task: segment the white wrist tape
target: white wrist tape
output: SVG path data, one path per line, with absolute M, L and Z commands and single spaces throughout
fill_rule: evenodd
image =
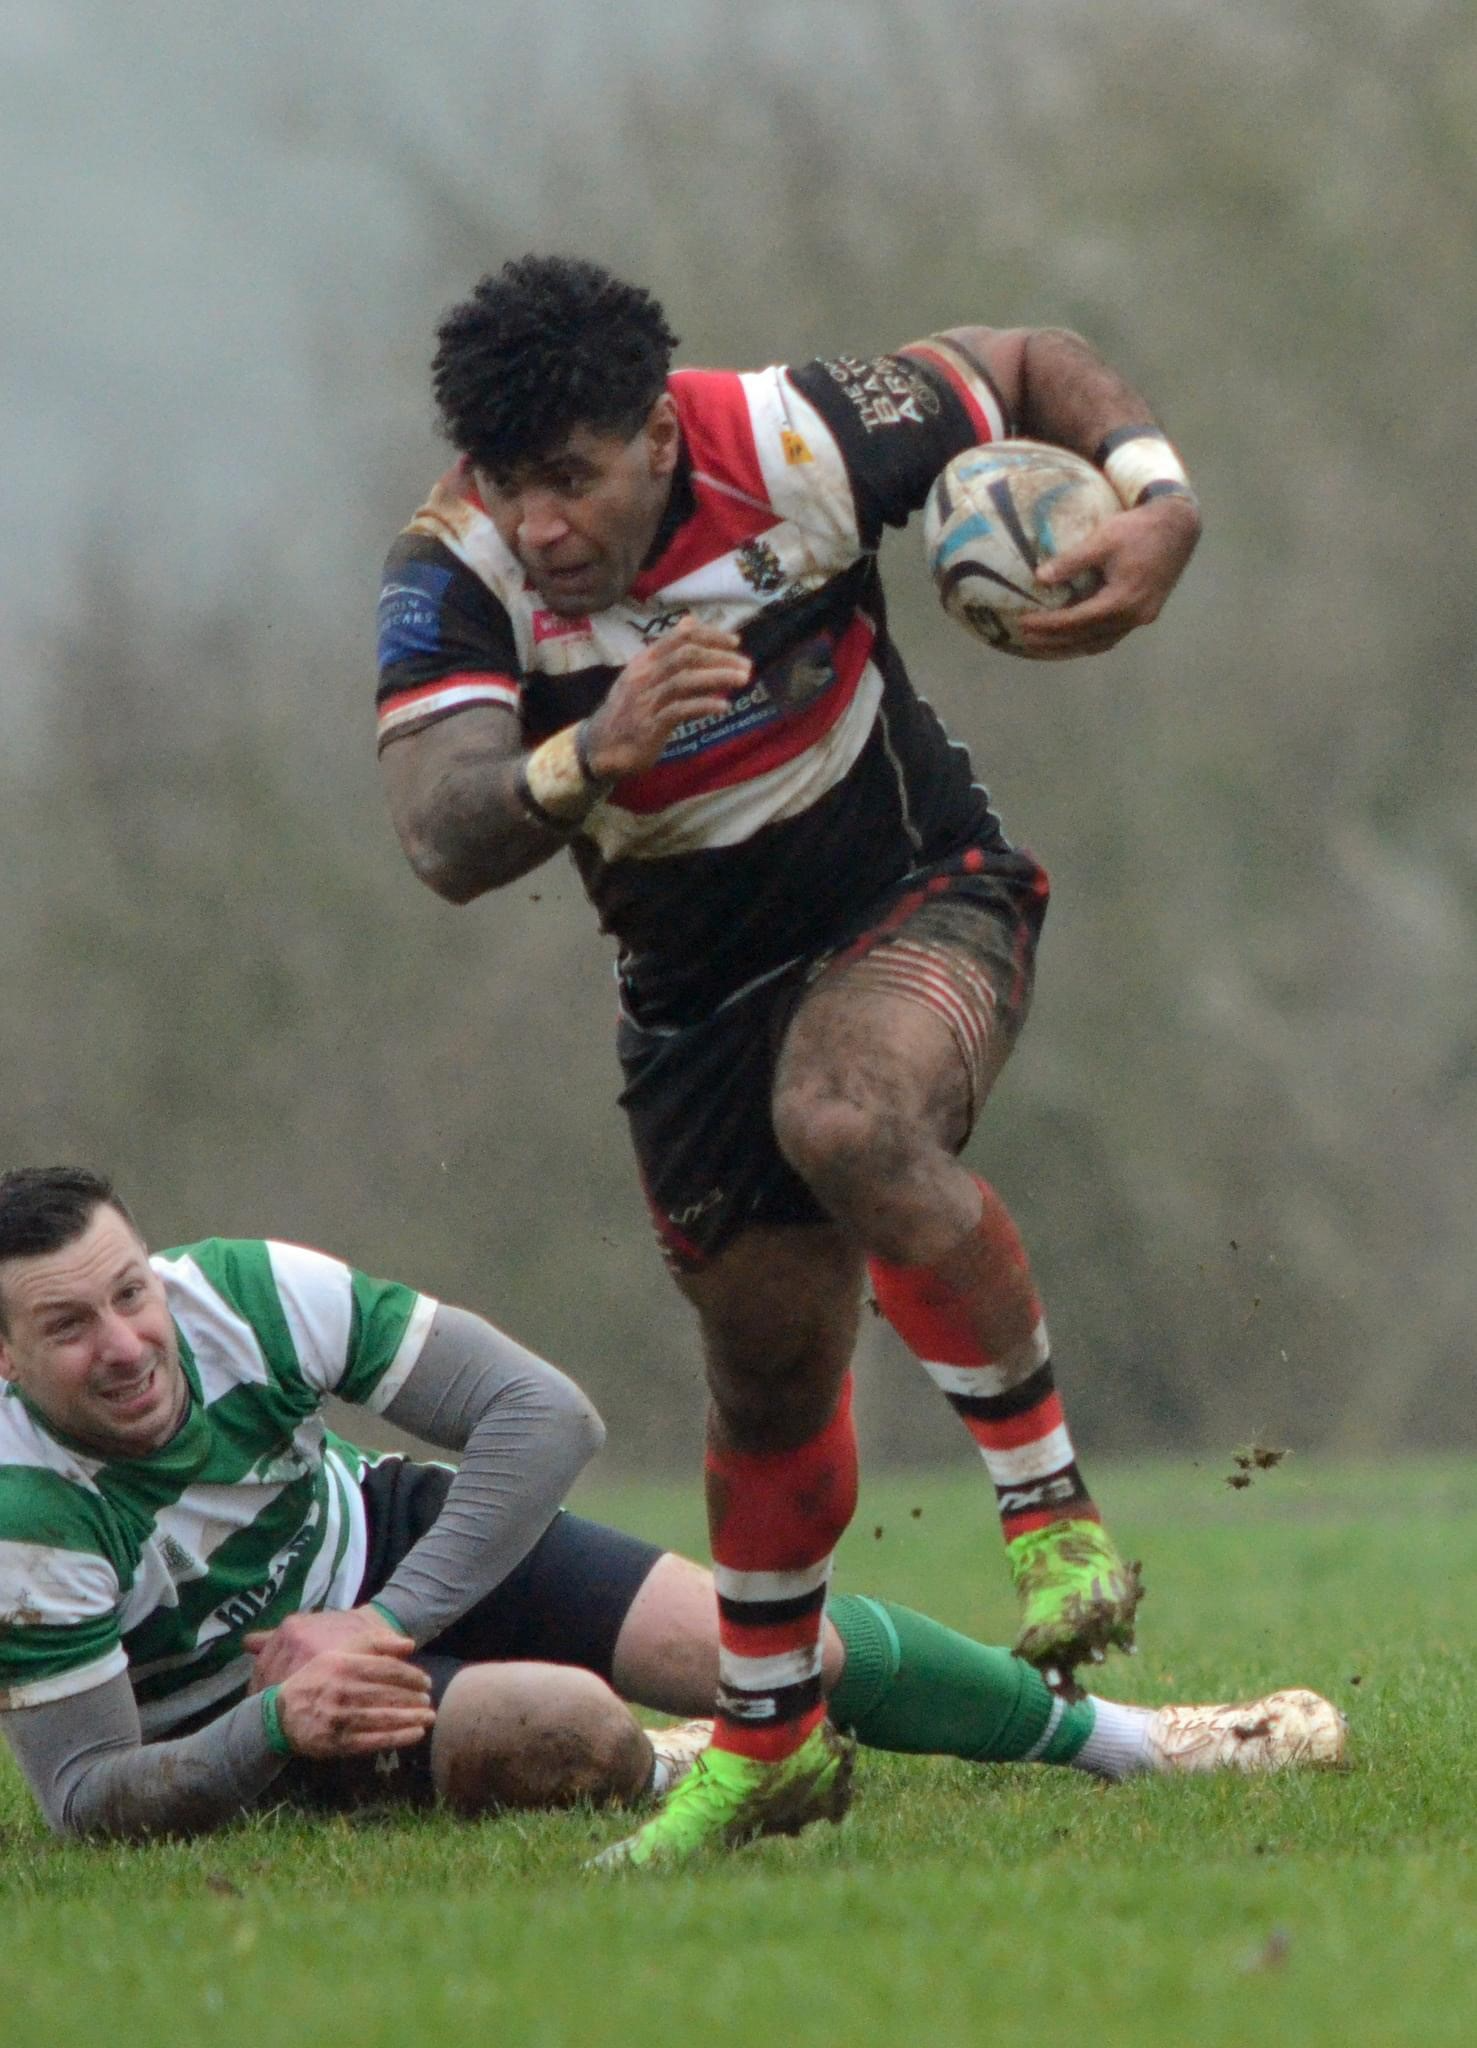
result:
M 591 774 L 583 743 L 582 723 L 561 729 L 525 756 L 520 766 L 518 782 L 520 796 L 531 813 L 543 823 L 562 828 L 578 826 L 607 791 L 609 784 Z
M 1133 426 L 1114 430 L 1100 445 L 1095 458 L 1127 509 L 1159 496 L 1171 495 L 1195 498 L 1186 471 L 1172 445 L 1158 428 Z

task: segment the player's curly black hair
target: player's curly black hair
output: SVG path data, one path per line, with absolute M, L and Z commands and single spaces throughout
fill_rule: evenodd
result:
M 438 329 L 432 381 L 444 432 L 455 448 L 489 471 L 504 471 L 554 453 L 578 426 L 634 434 L 663 389 L 676 340 L 657 301 L 644 289 L 621 282 L 595 264 L 572 258 L 529 254 L 482 278 L 469 298 L 449 311 Z

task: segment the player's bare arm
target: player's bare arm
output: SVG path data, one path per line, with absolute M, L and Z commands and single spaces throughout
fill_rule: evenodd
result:
M 379 756 L 392 822 L 415 873 L 437 894 L 458 905 L 512 881 L 541 864 L 568 842 L 566 833 L 535 818 L 518 796 L 518 766 L 524 750 L 515 716 L 499 706 L 478 706 L 411 734 L 389 740 Z
M 1060 610 L 1037 613 L 1022 621 L 1021 634 L 1038 657 L 1067 658 L 1106 651 L 1131 631 L 1156 619 L 1197 545 L 1201 528 L 1199 508 L 1192 494 L 1155 495 L 1103 523 L 1090 540 L 1038 570 L 1041 582 L 1063 582 L 1092 568 L 1103 578 L 1094 594 Z M 1158 428 L 1148 402 L 1079 336 L 1065 329 L 999 329 L 964 326 L 949 336 L 986 366 L 1020 434 L 1060 445 L 1096 461 L 1105 442 L 1126 427 Z
M 654 765 L 675 729 L 689 721 L 721 715 L 752 673 L 736 637 L 688 616 L 658 642 L 643 648 L 619 674 L 602 704 L 580 727 L 526 750 L 513 714 L 497 706 L 478 706 L 386 744 L 380 758 L 391 816 L 404 850 L 418 876 L 438 894 L 459 905 L 519 878 L 559 851 L 615 780 Z

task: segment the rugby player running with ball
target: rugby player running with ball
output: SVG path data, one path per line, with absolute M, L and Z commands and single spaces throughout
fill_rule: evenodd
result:
M 994 1483 L 1022 1616 L 1016 1649 L 1055 1678 L 1131 1639 L 1139 1582 L 1107 1537 L 1076 1461 L 1054 1384 L 1046 1327 L 1021 1241 L 1001 1197 L 957 1159 L 1025 1017 L 1048 880 L 1005 835 L 963 751 L 913 690 L 887 629 L 876 555 L 884 525 L 905 523 L 955 453 L 1017 432 L 1099 459 L 1125 506 L 1042 580 L 1100 572 L 1096 593 L 1026 622 L 1033 652 L 1060 658 L 1103 651 L 1157 615 L 1197 542 L 1200 516 L 1181 467 L 1143 400 L 1077 336 L 1058 330 L 953 329 L 868 361 L 848 356 L 749 373 L 669 368 L 675 338 L 651 295 L 581 261 L 532 255 L 485 279 L 440 325 L 434 389 L 456 461 L 390 552 L 380 605 L 379 735 L 391 816 L 414 869 L 441 897 L 464 904 L 568 848 L 620 957 L 622 1091 L 640 1169 L 670 1267 L 701 1321 L 711 1398 L 706 1481 L 721 1643 L 715 1740 L 703 1765 L 612 1859 L 640 1866 L 844 1811 L 848 1760 L 824 1718 L 820 1644 L 831 1553 L 856 1504 L 849 1370 L 867 1272 L 879 1306 L 965 1421 Z

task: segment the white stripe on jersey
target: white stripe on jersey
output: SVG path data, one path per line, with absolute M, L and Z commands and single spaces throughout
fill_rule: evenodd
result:
M 185 1255 L 169 1259 L 157 1254 L 149 1262 L 165 1283 L 172 1315 L 182 1327 L 188 1324 L 188 1340 L 198 1375 L 205 1405 L 211 1405 L 242 1383 L 268 1385 L 272 1376 L 256 1333 L 207 1279 L 193 1259 Z
M 154 1532 L 142 1545 L 140 1557 L 130 1585 L 118 1608 L 118 1623 L 121 1634 L 126 1635 L 156 1611 L 179 1607 L 178 1593 L 163 1554 L 162 1537 L 168 1511 L 164 1510 L 156 1521 Z
M 423 1295 L 418 1299 L 394 1358 L 363 1405 L 377 1413 L 383 1413 L 398 1393 L 417 1362 L 439 1305 L 435 1298 Z
M 0 1619 L 27 1625 L 65 1626 L 113 1612 L 118 1600 L 119 1582 L 114 1567 L 99 1554 L 57 1548 L 23 1541 L 0 1539 Z
M 38 1706 L 90 1690 L 129 1669 L 127 1657 L 120 1643 L 98 1661 L 53 1676 L 7 1687 L 4 1693 L 5 1709 Z
M 345 1264 L 311 1248 L 268 1240 L 267 1253 L 300 1370 L 306 1382 L 322 1392 L 333 1392 L 347 1367 L 353 1319 L 352 1279 Z
M 100 1494 L 94 1476 L 106 1461 L 60 1444 L 38 1425 L 10 1383 L 0 1383 L 0 1464 L 58 1472 L 87 1493 Z
M 395 735 L 402 729 L 428 717 L 437 716 L 481 702 L 500 704 L 516 712 L 519 704 L 518 687 L 490 676 L 472 681 L 463 681 L 438 689 L 419 691 L 411 698 L 398 704 L 393 701 L 379 716 L 377 728 L 380 736 Z
M 755 447 L 771 508 L 805 535 L 814 550 L 812 565 L 828 578 L 849 564 L 860 551 L 854 495 L 838 440 L 819 412 L 790 380 L 784 366 L 772 366 L 762 371 L 739 374 L 754 431 Z M 799 436 L 809 460 L 796 462 L 787 453 L 786 435 Z
M 678 801 L 655 813 L 630 812 L 610 798 L 594 807 L 583 827 L 607 860 L 661 858 L 711 847 L 740 844 L 763 826 L 801 814 L 845 778 L 866 745 L 881 701 L 883 684 L 879 669 L 868 661 L 850 704 L 833 726 L 809 748 L 765 773 Z
M 315 1556 L 304 1587 L 301 1605 L 304 1610 L 342 1611 L 355 1605 L 367 1558 L 367 1518 L 360 1486 L 331 1445 L 324 1454 L 328 1481 L 328 1511 L 324 1540 Z M 342 1542 L 343 1550 L 335 1568 L 335 1556 Z

